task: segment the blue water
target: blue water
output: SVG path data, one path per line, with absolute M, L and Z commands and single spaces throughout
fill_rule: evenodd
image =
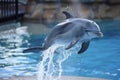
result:
M 101 27 L 103 34 L 104 32 L 104 38 L 94 39 L 91 41 L 89 49 L 84 53 L 79 55 L 74 51 L 72 51 L 73 54 L 62 64 L 63 68 L 63 74 L 61 75 L 76 76 L 81 76 L 94 77 L 105 78 L 115 80 L 119 80 L 120 78 L 120 21 L 105 20 L 107 21 L 97 21 L 97 22 Z M 42 45 L 43 42 L 46 35 L 47 34 L 42 34 L 40 35 L 30 35 L 30 37 L 20 36 L 14 36 L 10 38 L 0 38 L 0 77 L 9 76 L 21 76 L 36 75 L 37 73 L 37 68 L 39 61 L 42 61 L 41 52 L 37 52 L 23 53 L 22 52 L 25 48 L 35 46 Z M 60 50 L 59 53 L 61 52 Z M 58 55 L 60 54 L 55 54 Z

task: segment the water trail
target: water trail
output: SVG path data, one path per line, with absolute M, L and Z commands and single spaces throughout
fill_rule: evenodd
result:
M 92 19 L 94 19 L 94 15 L 95 17 L 93 10 L 94 12 L 93 7 L 92 5 L 90 8 L 90 13 L 89 17 Z
M 68 57 L 72 54 L 67 51 L 62 52 L 64 53 L 59 53 L 61 54 L 58 59 L 57 62 L 59 66 L 57 67 L 59 67 L 59 71 L 58 75 L 57 80 L 61 80 L 61 76 L 63 71 L 62 68 L 62 64 L 66 59 L 67 61 Z M 63 51 L 62 49 L 61 51 Z
M 61 51 L 58 55 L 57 53 L 57 57 L 55 54 L 56 53 L 54 53 L 57 48 L 58 47 L 50 47 L 48 50 L 44 51 L 42 57 L 43 55 L 43 58 L 41 62 L 39 63 L 38 78 L 37 80 L 61 80 L 62 70 L 62 64 L 71 54 L 66 51 L 61 50 Z M 57 59 L 54 59 L 55 58 Z
M 54 72 L 54 67 L 53 60 L 54 54 L 53 54 L 56 48 L 51 48 L 53 47 L 49 48 L 48 50 L 44 51 L 42 57 L 43 55 L 43 58 L 39 65 L 38 76 L 38 80 L 47 80 L 51 79 Z
M 70 0 L 71 4 L 68 4 L 66 8 L 63 10 L 67 11 L 73 15 L 73 16 L 79 18 L 77 17 L 82 17 L 82 12 L 80 0 L 71 0 L 71 2 Z
M 81 17 L 81 13 L 80 2 L 79 0 L 72 0 L 72 4 L 73 10 L 75 17 Z

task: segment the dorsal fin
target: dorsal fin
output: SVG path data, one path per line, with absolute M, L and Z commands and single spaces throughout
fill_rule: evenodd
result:
M 73 18 L 73 16 L 69 13 L 66 11 L 61 12 L 64 14 L 65 14 L 66 18 L 66 19 Z

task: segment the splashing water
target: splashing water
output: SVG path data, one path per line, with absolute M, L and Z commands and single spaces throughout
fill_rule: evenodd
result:
M 15 55 L 17 55 L 13 53 L 17 53 L 18 56 L 20 52 L 21 54 L 22 52 L 22 50 L 19 50 L 23 48 L 19 48 L 24 44 L 25 44 L 29 45 L 28 41 L 29 35 L 27 30 L 27 26 L 20 26 L 20 24 L 14 24 L 15 26 L 14 28 L 13 24 L 9 24 L 6 26 L 2 26 L 7 28 L 4 30 L 4 28 L 0 28 L 1 29 L 0 34 L 0 60 L 3 59 L 4 60 L 5 58 L 5 60 L 14 54 Z M 6 65 L 11 65 L 15 64 L 16 61 L 15 60 L 12 64 L 12 60 L 9 60 L 11 61 L 6 63 L 2 62 Z M 8 28 L 11 27 L 10 29 Z M 17 52 L 15 51 L 18 50 Z
M 54 53 L 55 51 L 58 47 L 54 47 L 56 46 L 52 47 L 51 47 L 45 51 L 44 50 L 42 57 L 43 55 L 43 60 L 39 63 L 38 78 L 38 80 L 61 80 L 62 70 L 62 63 L 72 54 L 67 52 L 69 51 L 63 51 L 62 53 L 58 54 Z M 53 59 L 56 58 L 58 59 Z

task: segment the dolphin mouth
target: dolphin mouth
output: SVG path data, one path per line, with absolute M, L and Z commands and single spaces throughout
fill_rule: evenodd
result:
M 99 31 L 100 32 L 95 32 L 95 34 L 99 37 L 103 37 L 103 33 Z
M 103 37 L 103 33 L 101 31 L 93 30 L 86 30 L 87 32 L 91 32 L 95 33 L 98 37 Z

